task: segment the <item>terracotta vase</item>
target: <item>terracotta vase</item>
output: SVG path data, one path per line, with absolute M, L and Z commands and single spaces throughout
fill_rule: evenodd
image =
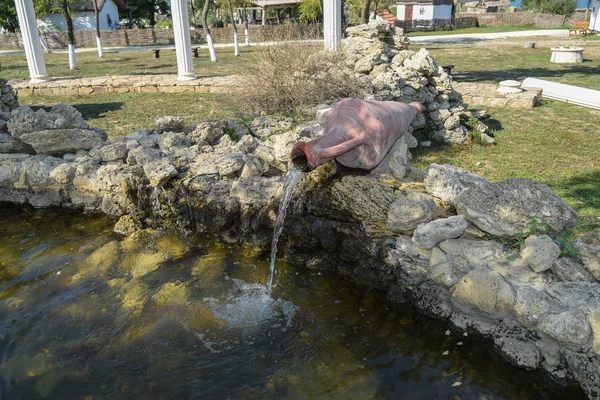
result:
M 324 136 L 308 142 L 299 142 L 294 145 L 291 154 L 292 162 L 296 168 L 306 171 L 310 170 L 321 164 L 334 158 L 343 165 L 352 168 L 371 169 L 375 167 L 381 162 L 397 139 L 406 131 L 413 120 L 424 108 L 419 102 L 405 103 L 389 101 L 378 101 L 354 99 L 345 99 L 335 104 L 328 113 Z

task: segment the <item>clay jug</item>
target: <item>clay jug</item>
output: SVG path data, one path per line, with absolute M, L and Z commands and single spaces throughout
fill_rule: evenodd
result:
M 371 169 L 375 167 L 381 162 L 397 139 L 406 131 L 413 120 L 425 108 L 418 102 L 407 103 L 388 101 L 378 101 L 354 99 L 345 99 L 335 104 L 328 113 L 324 136 L 308 142 L 298 142 L 293 146 L 291 156 L 294 167 L 306 171 L 310 170 L 321 164 L 334 158 L 343 165 L 352 168 Z

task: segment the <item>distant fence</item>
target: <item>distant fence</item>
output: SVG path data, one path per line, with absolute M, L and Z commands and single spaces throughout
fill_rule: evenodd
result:
M 118 30 L 101 31 L 103 46 L 110 47 L 156 45 L 174 45 L 174 34 L 172 29 L 122 29 Z M 318 24 L 285 24 L 267 26 L 249 25 L 249 37 L 251 42 L 260 42 L 274 40 L 299 39 L 323 39 L 323 33 L 322 26 Z M 67 47 L 67 32 L 43 32 L 42 36 L 51 49 L 61 49 Z M 0 49 L 23 49 L 23 43 L 21 33 L 5 33 L 0 35 Z M 75 41 L 77 47 L 96 47 L 96 32 L 92 31 L 75 31 Z M 211 33 L 216 43 L 233 43 L 233 26 L 225 28 L 212 28 Z M 190 31 L 192 44 L 198 44 L 205 43 L 204 31 L 200 29 L 194 29 Z M 244 41 L 244 29 L 243 25 L 238 25 L 240 40 Z
M 396 20 L 395 26 L 403 28 L 406 32 L 417 31 L 438 31 L 474 27 L 478 27 L 478 20 L 476 16 L 462 16 L 460 17 L 453 17 L 449 19 L 416 20 L 404 21 Z
M 493 13 L 460 13 L 449 19 L 416 20 L 408 21 L 396 20 L 396 26 L 405 29 L 406 32 L 417 31 L 438 31 L 483 26 L 492 26 L 496 27 L 509 26 L 532 26 L 540 28 L 559 28 L 563 26 L 572 26 L 576 21 L 585 21 L 585 13 L 581 12 L 577 12 L 573 17 L 564 22 L 564 17 L 559 15 L 531 12 L 497 12 Z

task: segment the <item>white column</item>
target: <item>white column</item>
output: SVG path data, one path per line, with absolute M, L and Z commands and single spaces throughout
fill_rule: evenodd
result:
M 191 43 L 189 21 L 187 6 L 187 0 L 171 0 L 171 5 L 176 52 L 178 71 L 178 80 L 192 80 L 197 78 L 193 66 L 193 60 L 191 50 Z
M 323 2 L 324 11 L 323 15 L 324 27 L 324 39 L 325 49 L 329 51 L 336 51 L 340 49 L 341 43 L 341 27 L 342 23 L 341 12 L 341 0 L 331 0 Z
M 51 80 L 47 73 L 37 26 L 37 21 L 34 10 L 32 0 L 15 0 L 16 8 L 25 51 L 31 79 L 30 82 L 35 83 Z
M 266 10 L 267 12 L 266 5 L 263 9 L 262 7 L 262 25 L 265 26 L 266 24 Z

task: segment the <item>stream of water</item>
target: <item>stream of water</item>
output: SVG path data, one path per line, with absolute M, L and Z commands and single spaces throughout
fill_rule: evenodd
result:
M 543 375 L 514 368 L 490 351 L 490 345 L 470 336 L 448 332 L 445 323 L 420 316 L 410 307 L 389 303 L 382 294 L 354 284 L 333 274 L 304 270 L 277 260 L 278 279 L 277 296 L 264 302 L 271 258 L 244 246 L 225 245 L 206 235 L 184 236 L 178 231 L 144 231 L 125 238 L 111 232 L 116 220 L 61 211 L 36 211 L 0 206 L 0 400 L 73 399 L 418 399 L 537 399 L 577 400 L 585 398 L 578 389 L 547 386 Z
M 267 286 L 267 295 L 271 296 L 275 271 L 275 267 L 277 252 L 277 247 L 280 236 L 283 230 L 287 209 L 291 200 L 294 189 L 304 174 L 299 169 L 293 168 L 290 173 L 284 185 L 283 194 L 280 201 L 272 242 L 270 264 L 270 269 Z

